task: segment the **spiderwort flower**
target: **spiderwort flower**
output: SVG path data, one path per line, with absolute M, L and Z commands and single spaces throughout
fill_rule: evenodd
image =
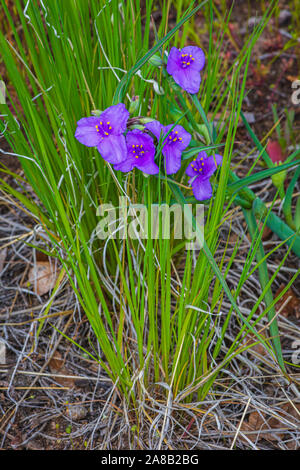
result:
M 169 54 L 167 65 L 167 71 L 173 78 L 176 83 L 183 89 L 192 94 L 198 93 L 200 87 L 201 79 L 200 72 L 203 68 L 205 63 L 205 55 L 201 48 L 194 46 L 188 46 L 180 50 L 175 47 L 172 48 Z
M 175 173 L 180 169 L 181 163 L 181 155 L 183 150 L 190 144 L 191 136 L 182 126 L 178 125 L 174 126 L 173 124 L 164 126 L 158 121 L 152 121 L 144 126 L 148 130 L 160 141 L 161 134 L 163 139 L 162 141 L 163 143 L 162 152 L 165 158 L 165 166 L 167 174 L 171 174 Z
M 77 128 L 75 134 L 76 139 L 81 143 L 89 147 L 96 147 L 105 161 L 115 164 L 123 161 L 127 155 L 127 149 L 123 133 L 125 132 L 129 113 L 126 109 L 124 104 L 121 103 L 108 108 L 98 116 L 94 116 L 80 119 L 77 123 Z
M 127 158 L 123 161 L 115 165 L 114 168 L 115 170 L 119 170 L 123 172 L 129 172 L 135 167 L 147 174 L 156 174 L 159 172 L 159 168 L 154 161 L 155 152 L 155 148 L 153 140 L 148 134 L 146 134 L 140 130 L 136 129 L 128 132 L 126 136 L 127 154 Z
M 187 167 L 186 174 L 191 177 L 189 181 L 192 187 L 195 198 L 199 200 L 203 200 L 210 199 L 212 195 L 212 187 L 209 178 L 213 175 L 216 170 L 218 165 L 222 163 L 222 155 L 209 156 L 208 158 L 206 151 L 201 151 L 198 155 Z

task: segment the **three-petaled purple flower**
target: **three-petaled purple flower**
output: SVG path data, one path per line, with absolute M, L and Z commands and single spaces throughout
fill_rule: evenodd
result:
M 209 156 L 208 158 L 206 151 L 201 151 L 198 155 L 187 167 L 186 174 L 191 177 L 189 181 L 192 187 L 195 198 L 200 201 L 210 199 L 212 195 L 212 187 L 209 178 L 213 175 L 216 170 L 218 165 L 222 163 L 222 155 Z
M 149 135 L 139 130 L 134 130 L 128 132 L 126 136 L 127 156 L 125 160 L 120 163 L 116 164 L 114 167 L 115 170 L 119 170 L 123 172 L 129 172 L 135 167 L 147 174 L 156 174 L 159 172 L 159 168 L 154 160 L 155 154 L 155 148 L 153 140 Z
M 94 116 L 86 118 L 83 118 L 78 121 L 75 136 L 79 142 L 89 147 L 96 147 L 105 161 L 114 164 L 119 163 L 125 159 L 127 155 L 127 149 L 124 135 L 122 134 L 125 132 L 127 123 L 129 117 L 129 113 L 126 109 L 124 104 L 121 103 L 108 108 L 98 117 Z
M 181 164 L 181 155 L 183 150 L 187 148 L 191 140 L 191 136 L 182 126 L 178 125 L 170 125 L 164 126 L 158 121 L 152 121 L 146 124 L 145 128 L 151 132 L 159 141 L 162 136 L 162 152 L 165 158 L 165 168 L 167 174 L 173 174 L 177 172 L 180 168 Z
M 205 55 L 201 48 L 194 46 L 188 46 L 180 50 L 175 47 L 172 48 L 169 54 L 167 65 L 167 71 L 173 78 L 176 83 L 183 89 L 192 94 L 198 93 L 200 87 L 201 79 L 200 72 L 203 68 L 205 64 Z

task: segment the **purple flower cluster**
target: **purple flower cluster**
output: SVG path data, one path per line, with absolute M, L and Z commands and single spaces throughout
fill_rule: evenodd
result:
M 135 167 L 147 174 L 158 174 L 159 168 L 155 161 L 155 145 L 152 137 L 144 132 L 137 130 L 128 131 L 125 138 L 125 134 L 129 113 L 123 104 L 119 104 L 108 108 L 98 117 L 93 117 L 83 118 L 78 121 L 75 136 L 79 142 L 87 146 L 97 148 L 104 160 L 114 165 L 114 168 L 123 172 L 129 172 Z M 180 169 L 182 151 L 188 147 L 192 136 L 180 125 L 172 125 L 164 126 L 157 121 L 152 121 L 145 126 L 157 139 L 159 142 L 162 137 L 162 152 L 165 158 L 165 169 L 167 174 L 171 174 L 175 173 Z
M 128 172 L 136 168 L 147 174 L 154 175 L 159 173 L 159 167 L 155 161 L 155 155 L 156 151 L 153 136 L 157 139 L 159 146 L 164 157 L 164 168 L 167 175 L 174 174 L 180 170 L 182 153 L 190 144 L 191 136 L 181 125 L 172 124 L 165 126 L 158 121 L 154 120 L 146 124 L 145 128 L 148 133 L 136 129 L 127 131 L 127 125 L 130 114 L 122 103 L 108 108 L 98 116 L 83 118 L 78 121 L 75 136 L 79 142 L 89 147 L 96 147 L 104 160 L 114 165 L 114 169 L 124 172 Z M 180 51 L 173 46 L 168 57 L 167 71 L 173 78 L 177 84 L 190 93 L 198 93 L 201 81 L 200 71 L 204 68 L 205 58 L 203 51 L 199 47 L 187 46 Z M 205 200 L 211 198 L 212 190 L 210 179 L 222 161 L 221 155 L 209 156 L 203 150 L 187 167 L 186 174 L 190 177 L 189 182 L 192 187 L 194 195 L 198 200 Z
M 114 165 L 115 169 L 124 172 L 130 171 L 135 167 L 149 174 L 157 174 L 159 169 L 154 160 L 155 152 L 155 148 L 153 140 L 150 136 L 138 130 L 129 131 L 125 138 L 124 134 L 126 130 L 129 113 L 122 103 L 107 108 L 99 117 L 93 117 L 83 118 L 78 121 L 75 136 L 80 143 L 90 147 L 96 147 L 104 160 Z

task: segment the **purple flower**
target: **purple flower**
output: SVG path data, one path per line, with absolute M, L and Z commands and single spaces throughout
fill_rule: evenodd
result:
M 147 174 L 156 174 L 159 172 L 159 168 L 154 161 L 155 152 L 155 148 L 153 140 L 148 134 L 146 134 L 139 130 L 134 130 L 128 132 L 126 136 L 127 154 L 127 158 L 123 161 L 115 165 L 114 168 L 115 170 L 119 170 L 123 172 L 129 172 L 135 167 Z
M 207 153 L 205 151 L 201 151 L 198 155 L 187 167 L 186 174 L 191 177 L 188 182 L 192 185 L 192 187 L 195 198 L 201 201 L 203 200 L 210 199 L 212 195 L 212 188 L 209 179 L 214 173 L 216 170 L 218 165 L 222 164 L 222 156 L 220 155 L 211 156 L 207 157 Z
M 124 104 L 121 103 L 108 108 L 98 117 L 94 116 L 80 119 L 77 124 L 78 126 L 75 133 L 76 139 L 81 143 L 89 147 L 96 147 L 105 161 L 115 164 L 123 161 L 127 155 L 127 150 L 124 136 L 122 135 L 126 129 L 127 121 L 129 117 L 129 113 L 126 109 Z
M 192 94 L 198 93 L 200 87 L 201 79 L 200 72 L 203 68 L 205 63 L 205 55 L 201 48 L 194 46 L 188 46 L 180 50 L 173 46 L 168 57 L 167 67 L 167 71 L 173 78 L 176 83 L 183 89 Z
M 172 130 L 173 125 L 164 126 L 157 121 L 153 121 L 145 125 L 147 130 L 151 131 L 154 136 L 159 140 L 162 135 L 163 141 L 162 152 L 165 158 L 165 166 L 167 174 L 171 174 L 175 173 L 180 169 L 181 163 L 181 154 L 184 149 L 189 145 L 191 139 L 191 135 L 180 125 L 176 125 Z

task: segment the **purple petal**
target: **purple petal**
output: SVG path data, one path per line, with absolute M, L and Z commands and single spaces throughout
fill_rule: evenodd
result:
M 206 159 L 207 157 L 207 152 L 203 150 L 204 151 L 200 151 L 197 157 L 197 159 L 202 159 L 200 158 Z
M 205 178 L 209 178 L 214 174 L 217 169 L 217 161 L 216 163 L 213 156 L 210 156 L 204 160 L 205 176 Z
M 143 145 L 143 149 L 145 153 L 148 156 L 150 156 L 154 158 L 155 152 L 155 146 L 153 140 L 149 135 L 144 132 L 140 130 L 132 130 L 134 131 L 129 131 L 126 136 L 126 140 L 128 151 L 132 152 L 133 148 L 131 147 L 134 145 Z
M 200 73 L 191 66 L 191 67 L 185 69 L 181 68 L 177 68 L 172 75 L 175 82 L 183 89 L 188 92 L 192 94 L 194 94 L 198 93 L 200 87 L 201 79 Z
M 212 188 L 209 179 L 202 180 L 201 177 L 196 177 L 192 183 L 192 185 L 193 193 L 196 199 L 201 201 L 203 200 L 210 199 L 212 195 Z
M 103 159 L 110 163 L 115 164 L 119 163 L 123 161 L 127 158 L 127 148 L 124 136 L 120 135 L 111 135 L 105 138 L 101 141 L 97 147 Z
M 98 123 L 99 125 L 99 117 L 95 116 L 93 116 L 89 117 L 81 118 L 77 123 L 78 126 L 89 127 L 87 126 L 95 127 Z
M 180 66 L 181 68 L 180 52 L 176 47 L 172 47 L 168 57 L 167 67 L 167 71 L 171 76 Z
M 222 164 L 223 157 L 221 155 L 217 154 L 215 154 L 214 157 L 214 159 L 218 166 Z
M 180 148 L 179 150 L 177 146 L 167 145 L 167 144 L 163 147 L 162 152 L 165 157 L 165 165 L 166 173 L 169 174 L 173 174 L 177 172 L 180 168 L 181 164 L 181 153 Z
M 191 65 L 191 67 L 199 72 L 202 70 L 205 64 L 205 55 L 202 49 L 196 46 L 186 46 L 181 50 L 181 54 L 185 54 L 192 55 L 194 59 L 195 59 Z
M 138 169 L 147 174 L 157 174 L 159 173 L 159 169 L 158 165 L 154 162 L 154 158 L 148 157 L 146 157 L 142 159 L 139 159 L 135 165 Z
M 193 162 L 191 162 L 188 166 L 186 170 L 186 174 L 191 177 L 197 176 L 197 175 L 193 167 L 192 168 Z
M 150 122 L 145 125 L 145 128 L 151 132 L 157 139 L 158 140 L 159 140 L 162 132 L 163 136 L 165 132 L 164 127 L 159 121 L 158 121 L 155 120 Z
M 119 103 L 119 104 L 112 106 L 108 108 L 102 113 L 98 119 L 98 121 L 102 121 L 104 123 L 109 123 L 112 128 L 112 134 L 117 135 L 123 134 L 125 132 L 129 115 L 129 113 L 123 103 Z
M 85 145 L 89 147 L 93 147 L 98 146 L 102 139 L 102 137 L 97 131 L 94 124 L 93 126 L 87 125 L 83 125 L 83 123 L 81 123 L 77 128 L 75 132 L 75 136 L 76 138 L 80 143 Z M 86 123 L 89 118 L 85 118 L 81 119 L 81 121 L 85 121 Z
M 125 173 L 130 171 L 134 168 L 135 164 L 135 159 L 130 157 L 118 164 L 114 165 L 114 168 L 115 170 L 125 172 Z
M 180 125 L 176 125 L 173 129 L 172 132 L 178 132 L 178 137 L 182 138 L 182 140 L 177 139 L 179 140 L 176 143 L 176 147 L 178 147 L 182 152 L 189 144 L 191 139 L 191 135 Z M 174 125 L 174 124 L 165 127 L 165 130 L 166 134 L 171 130 Z

